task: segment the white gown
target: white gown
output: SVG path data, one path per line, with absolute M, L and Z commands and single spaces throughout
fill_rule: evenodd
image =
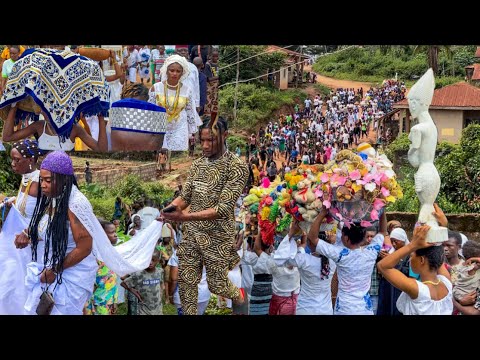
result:
M 81 315 L 85 304 L 93 292 L 96 274 L 98 267 L 96 260 L 103 261 L 107 267 L 120 276 L 142 270 L 148 267 L 157 241 L 160 236 L 163 223 L 155 221 L 139 235 L 114 248 L 110 242 L 94 213 L 91 205 L 84 195 L 74 186 L 70 195 L 69 204 L 69 209 L 78 219 L 92 237 L 92 252 L 78 264 L 64 270 L 62 275 L 63 281 L 55 290 L 55 282 L 48 287 L 53 293 L 55 304 L 51 314 Z M 44 242 L 40 240 L 37 249 L 37 262 L 30 262 L 27 266 L 27 272 L 25 282 L 29 294 L 24 308 L 28 314 L 35 314 L 36 308 L 39 302 L 39 298 L 45 285 L 40 283 L 40 274 L 44 268 L 43 261 Z M 39 222 L 39 236 L 42 240 L 45 236 L 47 215 Z M 76 246 L 71 230 L 69 228 L 68 237 L 67 254 L 71 252 Z
M 28 227 L 31 218 L 36 204 L 36 198 L 29 195 L 27 195 L 25 210 L 25 214 L 20 214 L 16 206 L 22 203 L 25 195 L 20 191 L 17 197 L 16 204 L 12 207 L 0 233 L 0 315 L 20 315 L 24 314 L 24 305 L 27 298 L 27 290 L 24 284 L 27 264 L 31 261 L 31 249 L 29 245 L 22 249 L 17 249 L 14 244 L 15 235 L 20 233 Z
M 167 120 L 167 126 L 163 144 L 163 148 L 173 151 L 188 151 L 188 140 L 190 135 L 198 132 L 198 128 L 202 123 L 194 105 L 195 103 L 191 88 L 184 83 L 181 86 L 180 90 L 178 106 L 181 110 L 178 118 L 174 120 Z M 149 102 L 165 108 L 164 89 L 164 83 L 154 83 L 154 92 L 150 92 L 150 97 Z M 169 103 L 173 104 L 176 90 L 168 89 Z
M 52 292 L 55 302 L 51 315 L 82 315 L 84 306 L 86 302 L 92 295 L 98 267 L 95 256 L 91 253 L 79 263 L 64 270 L 62 274 L 62 283 L 57 285 L 56 281 L 48 286 L 48 290 Z M 25 280 L 29 294 L 25 305 L 25 309 L 28 314 L 34 315 L 43 289 L 47 285 L 39 282 L 39 277 L 44 268 L 43 259 L 46 232 L 48 223 L 48 213 L 41 220 L 38 227 L 39 242 L 37 246 L 37 261 L 27 264 L 27 275 Z M 68 254 L 77 247 L 68 221 L 68 241 L 66 254 Z

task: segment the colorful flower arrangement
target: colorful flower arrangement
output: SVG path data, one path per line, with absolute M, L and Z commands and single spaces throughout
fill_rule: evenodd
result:
M 286 187 L 291 191 L 292 201 L 286 205 L 286 211 L 293 215 L 298 220 L 307 222 L 306 227 L 313 221 L 323 206 L 328 209 L 331 216 L 349 226 L 354 222 L 359 222 L 362 227 L 372 226 L 379 218 L 387 203 L 403 197 L 402 189 L 397 182 L 391 163 L 385 155 L 377 155 L 374 149 L 368 144 L 363 143 L 357 149 L 359 155 L 350 150 L 343 150 L 338 153 L 335 159 L 325 165 L 301 166 L 285 175 Z
M 350 150 L 341 150 L 332 161 L 325 165 L 302 165 L 285 174 L 285 182 L 277 180 L 271 184 L 266 177 L 261 186 L 252 188 L 249 193 L 244 199 L 244 207 L 248 207 L 251 214 L 257 214 L 258 222 L 262 235 L 262 241 L 268 245 L 273 244 L 275 232 L 283 232 L 287 230 L 293 218 L 298 220 L 303 230 L 307 232 L 324 205 L 330 211 L 326 219 L 326 223 L 332 223 L 333 219 L 343 222 L 348 228 L 353 223 L 359 223 L 363 227 L 373 226 L 378 220 L 387 203 L 392 202 L 403 197 L 402 189 L 396 180 L 396 176 L 391 163 L 385 155 L 377 155 L 374 149 L 368 144 L 363 143 L 357 148 L 358 154 Z
M 244 207 L 248 207 L 250 214 L 256 214 L 262 237 L 262 241 L 267 245 L 273 245 L 275 233 L 281 233 L 288 230 L 292 219 L 290 215 L 285 212 L 285 204 L 289 201 L 290 197 L 284 186 L 279 179 L 272 183 L 266 178 L 264 178 L 261 186 L 250 189 L 249 194 L 244 198 L 243 203 Z

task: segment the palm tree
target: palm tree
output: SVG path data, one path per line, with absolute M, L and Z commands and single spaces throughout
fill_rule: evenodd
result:
M 438 73 L 438 57 L 440 51 L 444 51 L 449 59 L 452 59 L 452 52 L 449 46 L 445 45 L 441 46 L 437 45 L 417 45 L 414 50 L 413 54 L 422 53 L 422 52 L 427 54 L 429 68 L 430 66 L 436 76 Z

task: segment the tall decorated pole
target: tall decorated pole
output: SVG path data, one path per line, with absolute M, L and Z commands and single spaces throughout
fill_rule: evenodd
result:
M 433 72 L 430 68 L 413 86 L 407 96 L 410 111 L 414 119 L 418 119 L 418 124 L 412 127 L 409 137 L 411 143 L 408 155 L 408 159 L 412 166 L 418 169 L 414 176 L 415 180 L 415 189 L 421 205 L 419 214 L 418 223 L 427 224 L 431 227 L 427 236 L 427 242 L 434 243 L 439 243 L 448 239 L 448 232 L 447 228 L 439 226 L 433 214 L 435 211 L 433 204 L 439 192 L 441 181 L 437 170 L 434 164 L 435 152 L 437 144 L 437 129 L 428 111 L 430 105 L 432 101 L 435 85 Z

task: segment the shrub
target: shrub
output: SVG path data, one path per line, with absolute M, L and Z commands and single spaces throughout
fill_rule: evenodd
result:
M 143 184 L 144 192 L 148 198 L 150 198 L 155 204 L 160 205 L 166 201 L 172 198 L 174 194 L 174 191 L 166 187 L 162 184 L 157 182 L 149 182 Z
M 402 135 L 397 138 L 389 144 L 389 146 L 385 149 L 385 153 L 389 159 L 393 162 L 395 162 L 395 160 L 398 155 L 398 153 L 401 153 L 408 152 L 410 144 L 407 133 L 402 133 Z
M 268 121 L 275 111 L 285 105 L 292 105 L 296 102 L 303 102 L 307 95 L 298 89 L 292 89 L 281 91 L 264 86 L 255 84 L 239 84 L 237 91 L 237 119 L 234 123 L 234 117 L 233 112 L 235 101 L 235 86 L 231 85 L 221 88 L 219 95 L 219 99 L 220 113 L 224 115 L 230 123 L 232 128 L 252 129 L 260 122 Z
M 88 197 L 93 208 L 94 214 L 98 217 L 102 218 L 106 220 L 111 220 L 113 216 L 115 207 L 115 197 L 104 198 Z
M 237 147 L 238 146 L 239 146 L 243 153 L 245 148 L 246 148 L 247 143 L 245 139 L 242 137 L 235 135 L 231 135 L 227 137 L 227 146 L 230 151 L 234 152 Z
M 111 193 L 114 197 L 118 196 L 128 203 L 132 203 L 146 195 L 140 179 L 137 175 L 129 174 L 115 184 L 111 189 Z
M 463 81 L 463 79 L 459 77 L 454 77 L 449 76 L 445 77 L 437 77 L 435 80 L 435 89 L 442 88 L 442 87 Z
M 12 195 L 16 195 L 16 192 L 21 179 L 21 176 L 14 173 L 11 166 L 11 161 L 9 155 L 11 150 L 11 146 L 5 143 L 4 145 L 7 151 L 0 151 L 0 194 Z

